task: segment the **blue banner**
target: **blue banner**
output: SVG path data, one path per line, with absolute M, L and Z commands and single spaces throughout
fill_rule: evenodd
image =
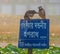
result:
M 49 19 L 39 19 L 25 20 L 21 19 L 20 22 L 20 29 L 19 36 L 18 47 L 21 48 L 41 48 L 41 49 L 45 48 L 49 48 Z

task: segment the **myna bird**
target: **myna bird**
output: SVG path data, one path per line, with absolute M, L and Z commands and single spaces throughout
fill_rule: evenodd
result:
M 42 7 L 41 5 L 39 8 L 38 6 L 39 11 L 38 12 L 39 16 L 43 19 L 46 19 L 45 11 Z
M 34 14 L 38 13 L 34 10 L 29 10 L 27 11 L 26 12 L 24 16 L 24 19 L 29 20 L 31 16 L 32 18 L 34 15 Z

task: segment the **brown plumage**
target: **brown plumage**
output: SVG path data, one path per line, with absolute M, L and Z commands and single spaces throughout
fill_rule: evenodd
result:
M 44 19 L 46 18 L 45 14 L 45 10 L 40 6 L 39 8 L 38 6 L 39 12 L 38 13 L 41 18 Z
M 32 18 L 34 15 L 34 14 L 38 13 L 34 10 L 29 10 L 27 11 L 26 12 L 24 16 L 24 19 L 29 20 L 31 16 Z

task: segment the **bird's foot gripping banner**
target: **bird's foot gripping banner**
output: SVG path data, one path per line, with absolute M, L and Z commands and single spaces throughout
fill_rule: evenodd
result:
M 21 48 L 39 48 L 44 49 L 45 48 L 49 48 L 49 19 L 39 19 L 25 20 L 21 19 L 20 22 L 20 29 L 19 36 L 18 47 Z

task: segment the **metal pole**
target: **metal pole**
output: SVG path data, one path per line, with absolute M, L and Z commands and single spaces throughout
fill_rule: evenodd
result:
M 28 48 L 28 54 L 32 54 L 32 48 Z
M 31 9 L 30 8 L 30 1 L 28 1 L 27 6 L 27 10 Z M 28 54 L 32 54 L 32 48 L 28 48 Z M 28 18 L 27 20 L 29 20 Z M 26 18 L 25 17 L 25 19 L 26 19 Z
M 28 48 L 28 54 L 32 54 L 32 48 Z M 27 25 L 27 20 L 26 22 L 26 27 Z

